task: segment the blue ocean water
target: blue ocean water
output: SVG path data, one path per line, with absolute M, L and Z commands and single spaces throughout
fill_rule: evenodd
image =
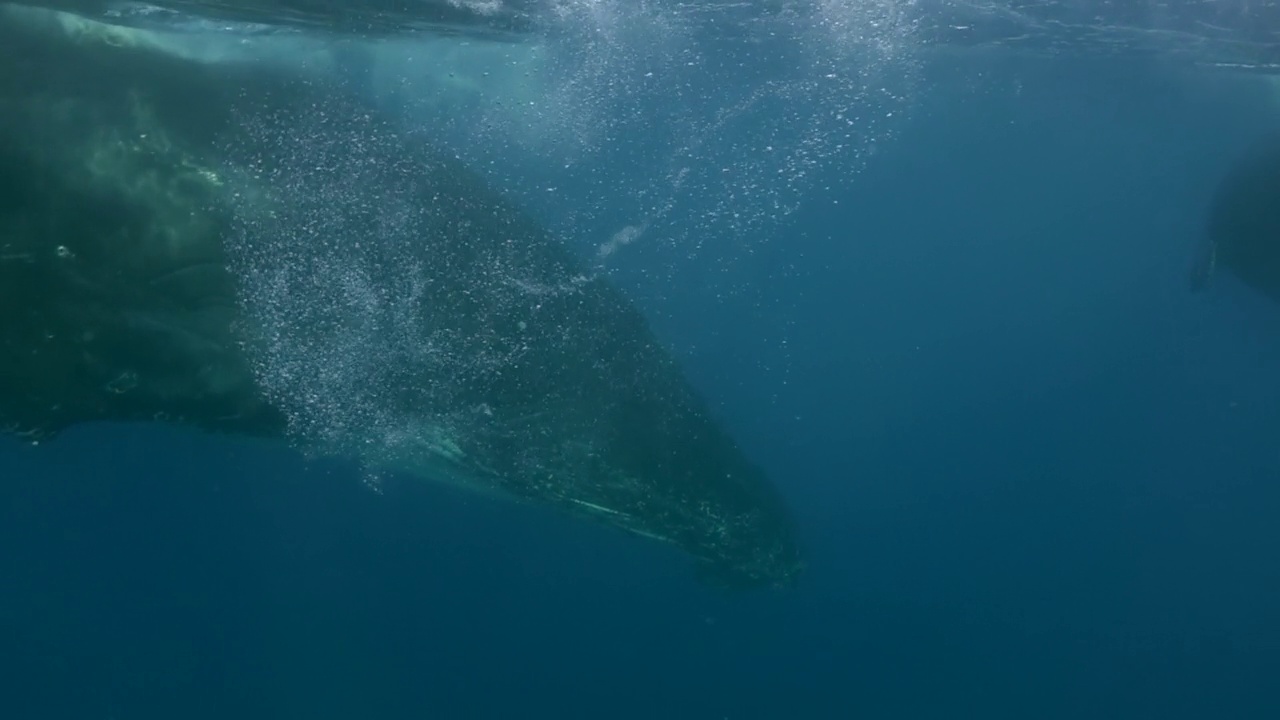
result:
M 728 594 L 698 584 L 683 557 L 658 545 L 542 511 L 391 476 L 375 493 L 354 466 L 162 427 L 84 427 L 36 447 L 6 439 L 0 456 L 0 715 L 15 718 L 813 718 L 1272 718 L 1280 709 L 1272 684 L 1280 668 L 1280 446 L 1280 309 L 1225 274 L 1199 296 L 1185 282 L 1213 189 L 1236 155 L 1280 120 L 1280 87 L 1265 75 L 1193 66 L 1174 54 L 1027 53 L 1003 44 L 930 48 L 933 53 L 880 61 L 850 106 L 878 130 L 838 137 L 824 124 L 838 96 L 771 64 L 797 46 L 768 53 L 716 37 L 697 47 L 764 58 L 623 95 L 651 110 L 598 126 L 619 104 L 592 94 L 548 122 L 572 141 L 539 145 L 507 128 L 498 152 L 456 127 L 456 147 L 589 253 L 623 225 L 650 222 L 634 241 L 611 246 L 609 266 L 715 408 L 718 418 L 770 475 L 795 512 L 810 565 L 795 589 Z M 747 106 L 717 99 L 722 78 L 758 73 L 757 89 L 795 82 L 699 136 L 681 135 L 688 108 Z M 425 118 L 451 112 L 398 97 L 388 103 Z M 645 136 L 630 132 L 657 117 L 676 118 Z M 668 183 L 670 162 L 688 170 L 688 185 Z M 793 160 L 753 163 L 775 145 Z

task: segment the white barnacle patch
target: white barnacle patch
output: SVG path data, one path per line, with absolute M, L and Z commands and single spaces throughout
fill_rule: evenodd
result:
M 135 372 L 127 371 L 106 384 L 105 389 L 109 392 L 117 394 L 122 394 L 136 388 L 138 384 L 138 378 Z

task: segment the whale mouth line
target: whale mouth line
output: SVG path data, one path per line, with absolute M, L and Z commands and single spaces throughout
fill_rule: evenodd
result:
M 189 262 L 181 267 L 168 270 L 147 280 L 150 286 L 161 287 L 175 283 L 179 283 L 197 274 L 206 273 L 220 275 L 226 272 L 225 264 L 212 260 Z

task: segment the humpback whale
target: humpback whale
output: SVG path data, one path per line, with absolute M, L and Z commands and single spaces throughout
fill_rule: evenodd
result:
M 1280 133 L 1272 133 L 1251 145 L 1231 166 L 1219 183 L 1209 205 L 1207 229 L 1196 249 L 1190 276 L 1191 287 L 1198 291 L 1206 288 L 1214 272 L 1219 268 L 1229 271 L 1246 284 L 1274 300 L 1280 301 Z
M 434 150 L 427 132 L 406 131 L 336 89 L 289 72 L 238 61 L 207 63 L 174 56 L 128 33 L 73 31 L 46 16 L 0 16 L 0 432 L 52 443 L 63 429 L 93 422 L 155 422 L 280 443 L 321 454 L 341 454 L 378 468 L 553 507 L 675 546 L 693 558 L 700 578 L 723 587 L 789 586 L 804 566 L 793 521 L 776 488 L 719 425 L 640 314 L 606 278 L 591 275 L 568 249 L 455 159 Z

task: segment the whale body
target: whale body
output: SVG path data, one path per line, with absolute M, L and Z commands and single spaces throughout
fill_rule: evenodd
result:
M 1190 274 L 1191 288 L 1196 291 L 1205 290 L 1216 272 L 1227 271 L 1255 290 L 1276 301 L 1280 301 L 1280 133 L 1270 133 L 1252 143 L 1236 158 L 1218 183 L 1209 204 L 1207 226 L 1196 248 Z
M 694 558 L 701 577 L 725 587 L 789 586 L 803 566 L 792 520 L 775 487 L 721 428 L 637 311 L 606 278 L 591 275 L 569 250 L 458 162 L 434 150 L 428 133 L 402 129 L 335 89 L 249 63 L 201 63 L 162 52 L 128 34 L 66 31 L 65 23 L 0 21 L 0 432 L 52 443 L 65 428 L 93 422 L 158 422 L 289 444 L 308 452 L 342 454 L 380 468 L 555 507 L 676 546 Z

